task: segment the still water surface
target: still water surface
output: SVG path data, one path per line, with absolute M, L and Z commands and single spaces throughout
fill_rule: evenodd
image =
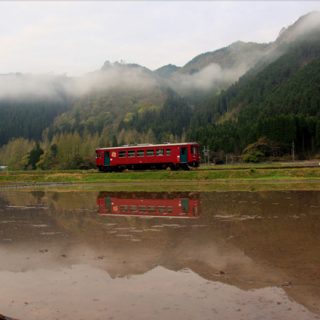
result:
M 48 319 L 201 319 L 320 319 L 320 192 L 229 192 L 199 193 L 123 193 L 71 191 L 36 191 L 11 190 L 0 192 L 0 313 L 23 320 Z

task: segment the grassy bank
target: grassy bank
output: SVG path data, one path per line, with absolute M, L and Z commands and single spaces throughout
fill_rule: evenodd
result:
M 216 188 L 235 189 L 248 189 L 265 185 L 272 186 L 272 189 L 288 189 L 287 186 L 295 185 L 303 189 L 302 185 L 311 185 L 313 189 L 320 189 L 320 167 L 284 167 L 264 166 L 236 167 L 228 166 L 219 166 L 213 168 L 203 167 L 197 170 L 191 171 L 144 171 L 140 172 L 130 171 L 119 173 L 102 173 L 94 171 L 9 171 L 0 173 L 0 186 L 26 186 L 31 185 L 66 184 L 89 185 L 98 184 L 121 190 L 130 188 L 144 190 L 162 188 L 175 188 L 181 190 L 205 189 L 212 190 Z

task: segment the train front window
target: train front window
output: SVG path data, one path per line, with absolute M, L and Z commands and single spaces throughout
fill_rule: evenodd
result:
M 166 149 L 166 155 L 169 156 L 171 155 L 171 149 Z

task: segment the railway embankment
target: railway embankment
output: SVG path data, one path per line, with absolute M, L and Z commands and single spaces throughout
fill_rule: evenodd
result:
M 45 187 L 49 186 L 54 187 L 64 187 L 75 186 L 91 188 L 103 185 L 105 190 L 129 190 L 136 189 L 145 191 L 152 190 L 225 190 L 261 190 L 267 189 L 288 190 L 296 189 L 303 190 L 320 190 L 320 165 L 316 163 L 306 165 L 305 163 L 292 165 L 288 164 L 243 165 L 215 166 L 203 166 L 195 170 L 185 171 L 181 170 L 177 171 L 168 171 L 164 170 L 152 171 L 130 171 L 106 173 L 97 172 L 96 170 L 52 171 L 8 171 L 0 172 L 0 188 L 12 188 Z

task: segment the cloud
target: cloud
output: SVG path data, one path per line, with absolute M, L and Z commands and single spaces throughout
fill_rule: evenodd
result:
M 107 91 L 111 89 L 117 89 L 147 91 L 159 85 L 155 77 L 150 70 L 136 65 L 128 65 L 116 62 L 117 63 L 106 63 L 103 69 L 81 76 L 72 78 L 63 75 L 47 74 L 34 75 L 32 74 L 14 74 L 0 75 L 0 99 L 8 99 L 12 100 L 27 99 L 58 99 L 64 96 L 77 97 L 87 94 L 93 91 Z
M 59 76 L 55 76 L 50 74 L 43 75 L 19 74 L 8 74 L 6 75 L 0 75 L 0 99 L 18 100 L 21 99 L 40 99 L 44 98 L 49 99 L 55 99 L 59 97 L 64 88 L 67 78 Z
M 240 64 L 234 68 L 224 69 L 218 64 L 212 63 L 207 66 L 198 72 L 191 74 L 176 74 L 171 80 L 171 86 L 181 93 L 186 93 L 190 90 L 207 90 L 215 87 L 219 88 L 222 85 L 229 84 L 234 82 L 242 75 L 248 70 L 248 66 L 244 64 Z
M 227 45 L 238 40 L 266 42 L 273 40 L 283 25 L 292 23 L 296 18 L 307 11 L 320 9 L 319 2 L 264 1 L 254 2 L 250 1 L 232 2 L 223 1 L 201 2 L 160 2 L 154 1 L 130 2 L 126 1 L 114 2 L 63 2 L 59 1 L 51 2 L 32 1 L 27 3 L 19 2 L 0 2 L 0 47 L 1 73 L 17 72 L 32 73 L 45 73 L 50 71 L 79 75 L 97 68 L 105 59 L 134 61 L 152 68 L 157 68 L 170 63 L 182 65 L 199 53 L 214 50 Z
M 176 72 L 167 82 L 160 82 L 158 78 L 149 69 L 135 64 L 115 63 L 106 62 L 102 69 L 97 71 L 73 78 L 62 75 L 57 75 L 49 73 L 37 75 L 29 74 L 14 74 L 0 75 L 0 99 L 15 99 L 32 98 L 37 99 L 41 98 L 52 99 L 60 98 L 64 96 L 77 97 L 94 91 L 114 89 L 137 90 L 143 91 L 158 87 L 162 84 L 170 86 L 182 94 L 186 94 L 194 90 L 208 90 L 214 88 L 219 89 L 236 81 L 258 61 L 262 58 L 270 61 L 276 58 L 283 53 L 281 46 L 270 45 L 269 47 L 262 46 L 262 49 L 252 49 L 243 51 L 243 43 L 238 42 L 228 47 L 230 57 L 225 59 L 233 62 L 223 68 L 222 66 L 216 63 L 205 65 L 207 59 L 203 59 L 204 63 L 197 65 L 197 63 L 193 62 L 198 71 L 191 74 L 181 71 Z M 280 34 L 278 40 L 285 41 L 292 41 L 307 34 L 312 30 L 320 30 L 320 12 L 315 12 L 302 17 L 295 23 Z M 24 37 L 25 41 L 29 40 L 44 34 L 39 30 L 32 27 L 24 30 Z M 52 21 L 49 19 L 46 24 L 48 28 L 52 27 Z M 210 60 L 210 52 L 206 57 Z
M 278 40 L 286 42 L 290 42 L 295 40 L 298 38 L 302 38 L 312 31 L 316 30 L 318 33 L 320 29 L 320 12 L 313 12 L 303 16 L 294 23 L 294 24 L 287 28 L 283 28 L 280 33 Z
M 148 90 L 158 85 L 156 80 L 151 71 L 140 66 L 121 63 L 117 62 L 112 64 L 106 61 L 102 70 L 87 74 L 87 75 L 76 78 L 75 77 L 66 90 L 72 94 L 79 95 L 85 94 L 93 90 L 105 90 L 117 88 L 123 88 L 127 90 Z

